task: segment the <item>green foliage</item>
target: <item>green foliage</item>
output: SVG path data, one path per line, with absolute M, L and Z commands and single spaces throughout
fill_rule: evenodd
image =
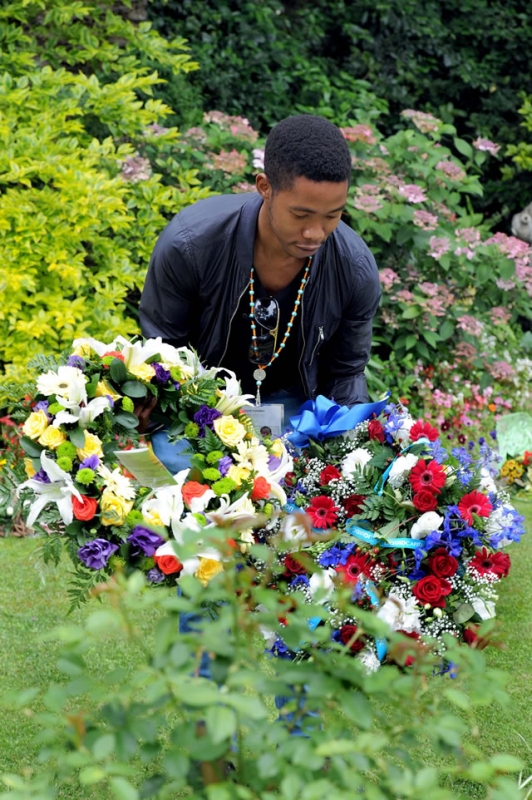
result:
M 62 625 L 46 638 L 59 642 L 57 668 L 63 677 L 41 695 L 27 688 L 17 697 L 4 698 L 11 708 L 29 709 L 42 701 L 44 710 L 34 716 L 44 729 L 39 736 L 39 755 L 20 777 L 14 772 L 2 776 L 6 791 L 0 797 L 13 800 L 31 797 L 90 796 L 95 789 L 100 797 L 170 800 L 183 793 L 207 800 L 335 797 L 347 800 L 357 794 L 370 800 L 394 800 L 399 796 L 416 800 L 442 800 L 455 794 L 451 787 L 460 781 L 499 800 L 519 800 L 514 774 L 524 767 L 520 759 L 500 753 L 483 754 L 470 735 L 478 708 L 507 702 L 502 673 L 487 667 L 483 652 L 450 644 L 458 678 L 451 683 L 448 677 L 430 678 L 432 665 L 418 649 L 413 669 L 386 666 L 371 674 L 341 646 L 328 642 L 326 624 L 312 634 L 327 645 L 328 652 L 318 648 L 310 661 L 264 660 L 259 627 L 278 627 L 278 598 L 254 585 L 252 572 L 228 569 L 203 589 L 193 582 L 182 586 L 188 597 L 169 597 L 165 591 L 146 591 L 139 576 L 105 587 L 105 603 L 92 611 L 81 624 Z M 293 723 L 273 724 L 271 706 L 273 695 L 294 697 L 290 707 L 297 718 L 306 711 L 319 709 L 321 724 L 309 726 L 307 739 L 289 735 Z M 111 636 L 118 653 L 128 648 L 142 656 L 127 679 L 119 656 L 104 669 L 90 669 L 91 655 L 104 649 Z M 284 635 L 296 642 L 308 637 L 307 609 L 294 608 Z M 179 613 L 192 612 L 201 614 L 200 632 L 176 635 Z M 213 654 L 213 683 L 195 675 L 204 649 Z M 385 631 L 372 614 L 365 613 L 362 621 L 367 632 Z M 154 619 L 153 644 L 147 640 L 137 621 Z M 222 763 L 232 760 L 234 768 L 228 781 Z M 392 653 L 400 657 L 399 637 L 391 639 Z M 91 698 L 90 712 L 85 700 Z
M 191 171 L 183 171 L 175 161 L 167 168 L 155 163 L 160 148 L 178 140 L 178 130 L 162 128 L 159 123 L 171 110 L 150 95 L 160 79 L 147 63 L 161 63 L 178 75 L 195 67 L 180 41 L 166 42 L 145 23 L 137 27 L 113 12 L 111 2 L 78 3 L 65 0 L 50 2 L 10 2 L 0 10 L 0 36 L 8 45 L 0 76 L 0 284 L 5 300 L 0 315 L 0 360 L 9 376 L 19 382 L 30 352 L 59 353 L 76 337 L 86 333 L 104 337 L 137 332 L 136 305 L 154 240 L 168 219 L 185 205 L 207 195 Z

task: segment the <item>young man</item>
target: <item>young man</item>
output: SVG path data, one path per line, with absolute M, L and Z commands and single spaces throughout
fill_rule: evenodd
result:
M 176 346 L 191 345 L 208 366 L 222 365 L 236 372 L 245 393 L 260 394 L 263 403 L 284 403 L 285 417 L 293 415 L 303 400 L 322 394 L 345 406 L 368 401 L 364 369 L 369 357 L 372 321 L 380 300 L 379 274 L 371 253 L 360 237 L 340 220 L 347 198 L 351 169 L 350 153 L 341 131 L 325 119 L 308 114 L 285 118 L 272 129 L 265 144 L 264 171 L 256 177 L 257 193 L 218 196 L 204 200 L 180 212 L 165 228 L 154 249 L 140 304 L 141 329 L 145 337 L 160 337 Z

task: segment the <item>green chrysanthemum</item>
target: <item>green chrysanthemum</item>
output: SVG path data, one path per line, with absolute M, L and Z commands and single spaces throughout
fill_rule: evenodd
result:
M 210 481 L 216 481 L 221 478 L 221 474 L 219 470 L 215 468 L 211 467 L 203 470 L 203 476 L 205 480 Z
M 218 497 L 224 494 L 228 494 L 236 489 L 236 485 L 235 481 L 230 478 L 226 477 L 217 481 L 212 485 L 212 489 Z
M 84 468 L 79 470 L 76 476 L 76 481 L 84 485 L 89 485 L 93 482 L 95 477 L 95 471 L 89 468 Z
M 77 453 L 76 447 L 70 442 L 68 441 L 62 443 L 56 450 L 56 454 L 58 458 L 66 457 L 72 459 L 76 457 Z

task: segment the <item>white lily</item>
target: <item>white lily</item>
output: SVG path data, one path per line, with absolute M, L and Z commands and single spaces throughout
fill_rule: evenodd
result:
M 200 374 L 203 370 L 200 359 L 194 351 L 186 347 L 176 348 L 168 344 L 162 343 L 159 347 L 159 352 L 161 359 L 161 363 L 164 368 L 169 370 L 173 367 L 178 367 L 185 378 L 189 379 L 196 375 Z
M 241 394 L 241 385 L 234 372 L 223 369 L 225 381 L 225 388 L 218 392 L 219 399 L 215 407 L 223 415 L 230 415 L 235 411 L 245 406 L 251 406 L 254 399 L 253 395 L 249 394 Z M 214 376 L 222 370 L 218 368 L 205 372 L 206 376 Z
M 256 516 L 256 511 L 252 501 L 248 495 L 243 495 L 231 504 L 229 495 L 222 495 L 220 499 L 220 507 L 214 511 L 207 512 L 205 515 L 208 520 L 215 522 L 218 520 L 228 521 L 234 521 Z
M 179 523 L 184 511 L 184 503 L 182 495 L 182 488 L 190 469 L 186 469 L 179 472 L 174 476 L 177 482 L 176 484 L 163 487 L 156 490 L 154 496 L 143 503 L 141 509 L 141 513 L 149 518 L 151 512 L 155 512 L 165 526 L 170 527 L 174 533 L 179 530 Z
M 91 400 L 84 406 L 73 406 L 67 411 L 61 411 L 56 414 L 53 425 L 58 428 L 61 424 L 65 424 L 78 422 L 81 428 L 87 428 L 98 416 L 111 408 L 111 404 L 108 397 L 96 397 Z
M 279 454 L 280 461 L 275 467 L 268 460 L 267 471 L 263 473 L 261 473 L 268 481 L 277 483 L 284 478 L 287 473 L 293 470 L 293 459 L 282 442 L 278 440 L 280 444 L 280 456 Z
M 82 497 L 74 485 L 70 474 L 58 467 L 57 463 L 48 457 L 44 450 L 41 454 L 41 467 L 50 480 L 50 483 L 44 483 L 32 478 L 21 484 L 17 490 L 17 496 L 25 488 L 30 488 L 38 497 L 31 505 L 31 509 L 26 524 L 31 528 L 43 509 L 50 503 L 56 504 L 62 520 L 65 525 L 71 524 L 73 520 L 72 495 L 82 502 Z
M 272 481 L 270 484 L 270 496 L 278 500 L 281 506 L 286 505 L 287 501 L 287 497 L 285 492 L 283 488 L 276 482 Z

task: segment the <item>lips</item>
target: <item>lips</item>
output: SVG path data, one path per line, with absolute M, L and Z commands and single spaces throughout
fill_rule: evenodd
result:
M 302 250 L 306 252 L 316 252 L 319 248 L 321 245 L 319 244 L 317 245 L 312 246 L 304 245 L 297 245 L 298 249 Z

